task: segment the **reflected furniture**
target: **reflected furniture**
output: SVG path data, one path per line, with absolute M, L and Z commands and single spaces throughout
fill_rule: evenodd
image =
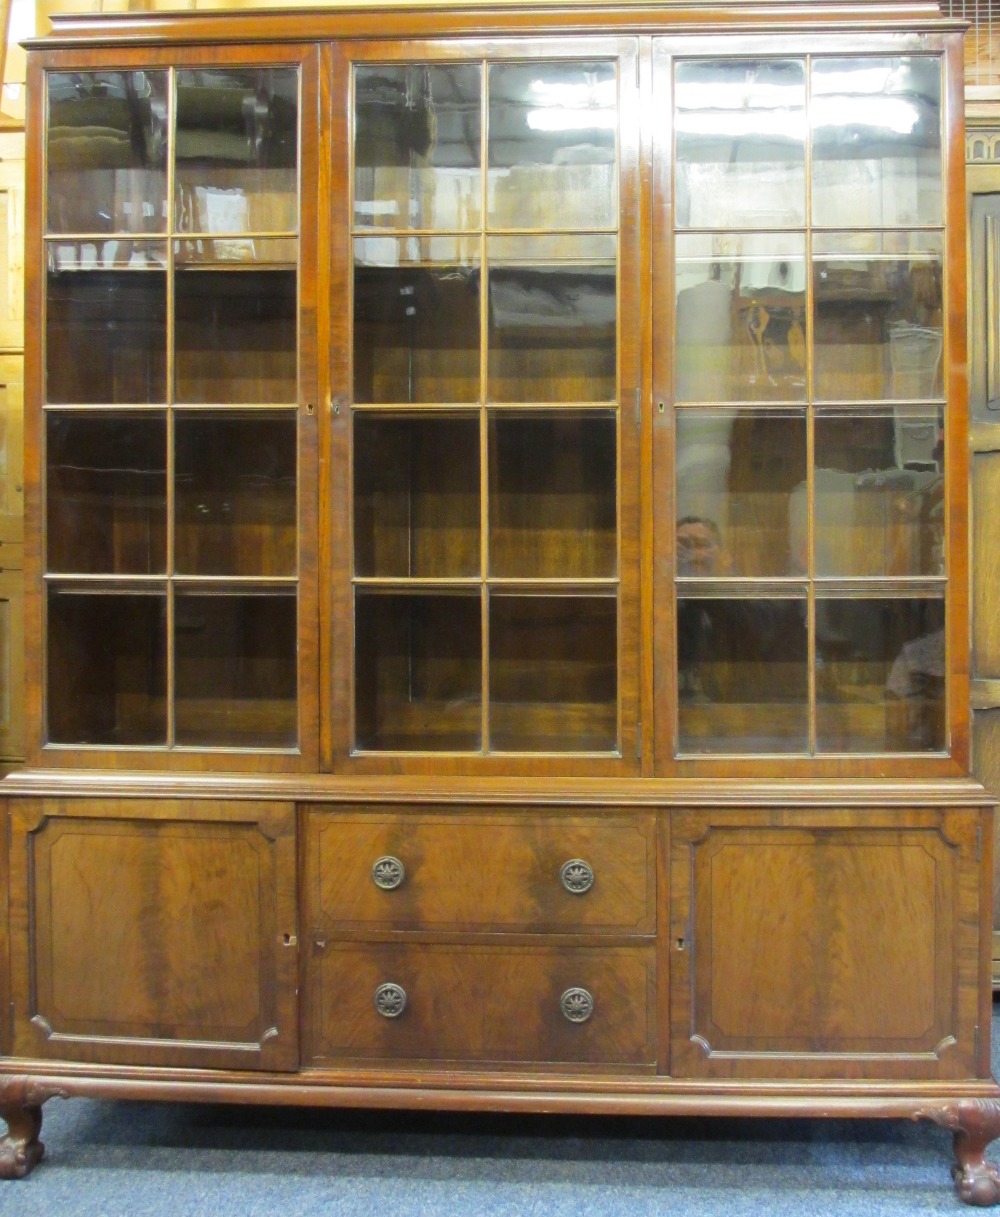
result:
M 926 1118 L 955 1130 L 958 1193 L 972 1204 L 997 1202 L 1000 1179 L 983 1152 L 1000 1127 L 1000 1091 L 989 1071 L 991 801 L 968 771 L 965 300 L 961 29 L 929 4 L 826 5 L 814 16 L 778 0 L 749 8 L 579 5 L 65 18 L 31 47 L 26 375 L 28 767 L 3 781 L 1 939 L 0 1174 L 25 1175 L 41 1157 L 41 1104 L 52 1095 L 514 1111 L 839 1115 Z

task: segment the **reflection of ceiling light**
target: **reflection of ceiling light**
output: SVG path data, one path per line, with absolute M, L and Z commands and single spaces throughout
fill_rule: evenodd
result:
M 832 69 L 828 66 L 818 67 L 814 79 L 814 96 L 821 94 L 884 94 L 890 83 L 893 70 L 896 65 L 876 62 L 864 68 L 854 67 L 845 71 Z
M 901 98 L 885 97 L 831 96 L 814 98 L 811 109 L 813 126 L 854 126 L 878 128 L 902 135 L 911 134 L 919 123 L 920 115 L 915 105 Z
M 600 129 L 614 129 L 617 125 L 617 116 L 614 110 L 598 109 L 560 109 L 554 107 L 528 111 L 527 124 L 531 130 L 552 132 Z
M 676 115 L 675 129 L 678 133 L 696 135 L 741 137 L 776 137 L 803 142 L 806 134 L 806 121 L 804 111 L 791 111 L 769 110 L 744 112 L 710 110 L 701 112 L 681 112 Z
M 752 85 L 742 79 L 737 82 L 715 81 L 706 83 L 682 82 L 677 85 L 678 107 L 683 110 L 722 109 L 764 111 L 772 109 L 784 109 L 804 105 L 805 91 L 804 85 L 799 79 L 786 85 L 766 84 L 755 80 Z
M 613 107 L 616 102 L 617 86 L 614 77 L 599 81 L 595 80 L 571 82 L 561 81 L 549 81 L 538 79 L 531 82 L 530 91 L 538 99 L 537 104 L 570 108 L 600 108 Z
M 732 138 L 774 137 L 803 142 L 806 132 L 806 119 L 804 111 L 761 110 L 745 111 L 719 110 L 715 108 L 703 111 L 681 111 L 676 115 L 675 130 L 681 134 Z M 919 111 L 914 104 L 902 98 L 849 96 L 814 96 L 810 111 L 813 128 L 853 126 L 902 135 L 912 135 L 920 120 Z
M 568 81 L 548 81 L 540 78 L 532 81 L 529 88 L 537 108 L 527 111 L 527 125 L 531 130 L 552 132 L 594 129 L 614 129 L 617 124 L 617 81 L 613 78 L 598 80 L 592 78 L 588 80 Z

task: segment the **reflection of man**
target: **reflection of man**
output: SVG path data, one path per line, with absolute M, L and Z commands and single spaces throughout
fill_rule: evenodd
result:
M 677 627 L 679 697 L 688 701 L 734 701 L 748 703 L 791 700 L 804 703 L 806 692 L 806 637 L 803 612 L 804 602 L 793 598 L 774 599 L 741 595 L 735 587 L 730 595 L 698 595 L 696 588 L 678 588 Z M 677 575 L 706 579 L 726 577 L 731 571 L 732 561 L 717 524 L 711 519 L 691 515 L 683 517 L 677 524 Z
M 731 565 L 730 557 L 724 545 L 718 525 L 711 519 L 690 515 L 682 518 L 677 525 L 677 573 L 681 576 L 709 577 L 728 574 Z

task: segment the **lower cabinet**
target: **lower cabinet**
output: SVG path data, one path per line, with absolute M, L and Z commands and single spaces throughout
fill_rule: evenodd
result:
M 10 870 L 10 943 L 14 1017 L 13 1052 L 15 1056 L 90 1062 L 285 1070 L 297 1067 L 297 941 L 294 804 L 286 803 L 74 799 L 13 802 L 11 809 Z
M 767 813 L 758 811 L 675 813 L 672 819 L 670 876 L 671 1074 L 696 1078 L 953 1078 L 976 1075 L 983 935 L 980 851 L 982 821 L 976 812 L 904 811 Z
M 4 1050 L 27 1061 L 291 1071 L 335 1085 L 337 1070 L 433 1079 L 435 1069 L 507 1072 L 642 1078 L 644 1086 L 825 1080 L 935 1082 L 989 1077 L 978 1029 L 985 1019 L 988 893 L 980 856 L 991 815 L 984 807 L 864 808 L 567 808 L 297 803 L 287 800 L 20 797 L 9 801 L 9 949 L 13 1026 L 5 1030 Z

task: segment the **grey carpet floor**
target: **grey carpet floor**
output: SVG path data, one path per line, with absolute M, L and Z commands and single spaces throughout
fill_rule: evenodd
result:
M 950 1135 L 932 1124 L 874 1120 L 596 1119 L 592 1118 L 446 1115 L 55 1100 L 44 1106 L 45 1159 L 29 1179 L 0 1185 L 0 1215 L 14 1217 L 374 1217 L 662 1217 L 675 1214 L 705 1217 L 861 1217 L 968 1212 L 952 1191 Z M 1000 1057 L 1000 1020 L 994 1015 L 994 1071 Z

